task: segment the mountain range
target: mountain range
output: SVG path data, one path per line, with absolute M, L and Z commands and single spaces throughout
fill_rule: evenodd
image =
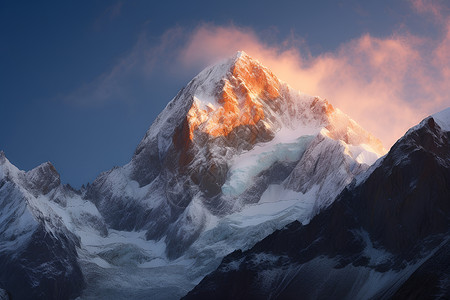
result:
M 326 100 L 296 91 L 256 60 L 242 52 L 205 69 L 178 92 L 149 128 L 128 164 L 106 171 L 80 190 L 61 184 L 59 174 L 51 163 L 47 162 L 27 172 L 19 170 L 0 151 L 0 293 L 15 299 L 119 299 L 128 298 L 177 299 L 184 296 L 188 299 L 235 298 L 265 299 L 312 298 L 372 298 L 445 297 L 449 295 L 449 284 L 450 132 L 450 108 L 433 115 L 408 131 L 387 153 L 379 140 Z

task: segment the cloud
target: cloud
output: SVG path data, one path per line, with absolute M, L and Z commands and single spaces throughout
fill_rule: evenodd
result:
M 239 50 L 243 50 L 271 69 L 279 78 L 302 92 L 326 98 L 329 102 L 349 115 L 365 128 L 383 140 L 384 146 L 389 147 L 411 127 L 430 114 L 449 106 L 450 83 L 450 23 L 447 16 L 434 3 L 417 0 L 412 2 L 416 11 L 441 18 L 436 26 L 439 35 L 435 38 L 418 36 L 410 33 L 394 33 L 390 36 L 382 38 L 366 34 L 342 44 L 337 50 L 312 56 L 304 42 L 292 35 L 279 42 L 268 42 L 262 38 L 261 34 L 251 29 L 233 25 L 221 26 L 209 23 L 201 24 L 193 30 L 177 27 L 171 29 L 161 36 L 157 43 L 151 43 L 144 30 L 133 49 L 108 72 L 100 76 L 93 82 L 81 87 L 65 99 L 69 102 L 85 101 L 98 104 L 106 103 L 112 99 L 129 99 L 128 95 L 131 89 L 129 83 L 136 78 L 145 78 L 160 74 L 168 74 L 174 78 L 182 78 L 187 81 L 195 74 L 208 65 L 233 54 Z
M 100 31 L 104 25 L 112 21 L 120 16 L 122 12 L 122 8 L 124 4 L 124 2 L 122 1 L 118 1 L 113 4 L 107 7 L 99 17 L 95 20 L 94 24 L 94 28 L 96 31 Z
M 121 14 L 121 10 L 123 5 L 123 2 L 121 1 L 119 1 L 109 7 L 108 8 L 106 11 L 110 19 L 113 19 L 117 17 Z
M 256 33 L 250 29 L 233 26 L 216 26 L 205 24 L 197 28 L 192 34 L 186 46 L 179 56 L 182 65 L 189 67 L 208 64 L 218 59 L 232 55 L 234 51 L 242 49 L 268 67 L 281 79 L 302 92 L 327 98 L 331 103 L 348 114 L 364 127 L 382 139 L 385 145 L 389 147 L 409 128 L 425 117 L 449 104 L 447 96 L 450 90 L 447 84 L 450 62 L 450 27 L 445 36 L 434 43 L 430 50 L 430 41 L 410 34 L 395 34 L 386 38 L 377 38 L 368 34 L 343 44 L 337 51 L 325 53 L 314 57 L 307 52 L 303 53 L 297 48 L 283 48 L 262 42 Z
M 447 19 L 448 12 L 448 8 L 444 5 L 443 5 L 442 1 L 436 0 L 411 0 L 412 7 L 420 14 L 427 14 L 431 16 L 437 22 L 445 22 Z
M 136 100 L 133 96 L 133 90 L 141 88 L 144 85 L 148 85 L 148 81 L 157 71 L 168 72 L 175 68 L 174 62 L 174 56 L 179 50 L 168 51 L 168 49 L 175 49 L 182 37 L 183 31 L 179 26 L 166 31 L 161 37 L 160 36 L 155 46 L 150 43 L 146 32 L 141 33 L 132 49 L 125 55 L 116 61 L 113 67 L 90 82 L 85 83 L 70 93 L 62 97 L 63 101 L 69 104 L 77 106 L 99 107 L 112 102 L 126 102 L 131 103 Z

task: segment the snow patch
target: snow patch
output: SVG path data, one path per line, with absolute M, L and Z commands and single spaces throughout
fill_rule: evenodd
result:
M 450 131 L 450 107 L 447 108 L 439 112 L 432 115 L 432 116 L 441 128 L 442 130 L 446 131 Z
M 226 196 L 238 196 L 250 187 L 254 181 L 255 176 L 266 170 L 277 162 L 284 162 L 288 163 L 298 161 L 301 157 L 314 136 L 306 134 L 312 134 L 317 132 L 318 128 L 305 128 L 301 131 L 294 131 L 287 128 L 284 128 L 276 134 L 274 139 L 264 144 L 257 145 L 252 149 L 237 156 L 230 162 L 230 167 L 227 180 L 222 187 L 222 193 Z

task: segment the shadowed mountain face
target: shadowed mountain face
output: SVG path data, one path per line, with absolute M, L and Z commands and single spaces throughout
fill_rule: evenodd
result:
M 5 254 L 0 257 L 0 267 L 1 271 L 0 280 L 3 286 L 10 294 L 12 299 L 72 299 L 80 295 L 85 284 L 82 272 L 77 261 L 78 256 L 76 250 L 77 244 L 70 240 L 65 235 L 53 236 L 41 225 L 31 236 L 27 245 L 8 257 Z
M 450 292 L 450 259 L 449 255 L 450 251 L 450 242 L 447 240 L 440 248 L 417 269 L 400 287 L 394 294 L 393 299 L 425 299 L 429 298 L 444 299 L 448 299 Z
M 392 148 L 388 154 L 377 162 L 367 173 L 357 178 L 355 182 L 343 191 L 332 205 L 305 225 L 295 222 L 269 236 L 245 252 L 237 251 L 224 258 L 218 269 L 203 279 L 198 286 L 187 295 L 184 299 L 296 299 L 337 298 L 341 299 L 398 298 L 420 297 L 435 298 L 450 296 L 448 243 L 450 239 L 450 135 L 447 124 L 436 122 L 435 118 L 429 117 L 406 133 Z

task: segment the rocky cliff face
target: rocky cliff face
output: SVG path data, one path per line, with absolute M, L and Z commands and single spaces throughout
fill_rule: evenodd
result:
M 224 258 L 218 269 L 204 278 L 200 284 L 187 295 L 185 299 L 205 299 L 209 298 L 228 299 L 293 299 L 300 296 L 306 298 L 331 298 L 350 299 L 427 297 L 431 298 L 450 297 L 450 286 L 448 280 L 448 242 L 450 238 L 450 121 L 450 109 L 426 119 L 408 132 L 395 144 L 387 155 L 381 159 L 368 171 L 342 192 L 333 204 L 314 218 L 306 225 L 295 222 L 269 236 L 246 252 L 237 251 Z

